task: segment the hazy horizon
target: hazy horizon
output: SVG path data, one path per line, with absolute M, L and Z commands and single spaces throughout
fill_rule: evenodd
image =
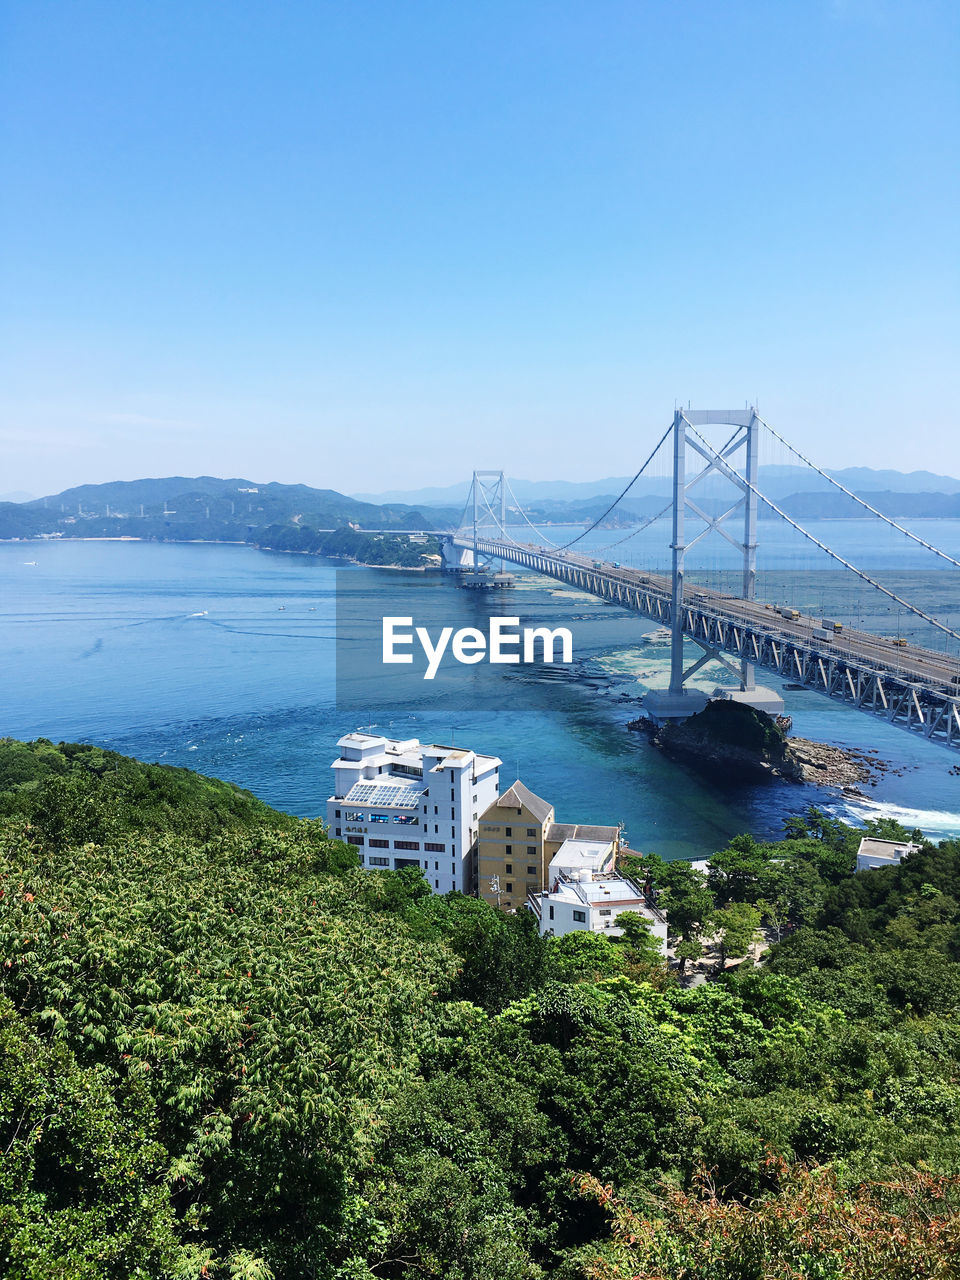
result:
M 453 483 L 479 466 L 531 477 L 632 475 L 678 402 L 721 408 L 756 401 L 767 420 L 831 470 L 857 465 L 960 475 L 957 237 L 960 9 L 946 0 L 814 0 L 798 7 L 760 3 L 529 3 L 318 6 L 297 0 L 280 7 L 240 0 L 229 6 L 81 0 L 68 7 L 13 0 L 0 13 L 2 146 L 5 376 L 0 405 L 2 489 L 48 495 L 77 484 L 175 474 L 232 474 L 364 493 Z
M 396 503 L 419 501 L 441 505 L 446 501 L 461 500 L 469 489 L 469 477 L 429 486 L 393 486 L 377 491 L 345 490 L 333 482 L 313 487 L 332 490 L 361 501 Z M 575 479 L 560 476 L 533 478 L 507 475 L 509 482 L 522 495 L 529 490 L 545 490 L 562 486 L 593 491 L 586 493 L 570 493 L 570 501 L 583 501 L 596 496 L 607 497 L 629 480 L 629 476 L 580 476 Z M 158 480 L 167 476 L 149 476 L 118 477 L 104 481 L 79 481 L 45 493 L 0 492 L 0 502 L 28 503 L 55 497 L 61 493 L 90 486 Z M 827 472 L 850 484 L 852 470 L 883 476 L 889 472 L 907 480 L 912 476 L 922 477 L 925 482 L 938 479 L 960 486 L 960 477 L 918 469 L 908 472 L 893 468 L 828 468 Z M 761 477 L 782 471 L 796 474 L 801 481 L 798 491 L 828 488 L 811 470 L 798 465 L 779 466 L 766 463 L 759 468 Z M 303 485 L 303 480 L 249 475 L 243 476 L 228 469 L 221 474 L 205 477 L 224 480 L 233 478 L 259 484 Z M 634 490 L 635 495 L 651 489 L 661 489 L 666 482 L 663 476 L 649 477 L 639 479 Z M 169 472 L 169 478 L 200 479 L 182 472 Z M 462 493 L 444 498 L 445 490 L 461 489 Z M 438 495 L 432 498 L 409 498 L 418 493 Z M 862 486 L 867 493 L 881 487 L 875 484 Z M 926 482 L 917 490 L 934 492 Z M 536 495 L 528 495 L 523 501 L 536 501 Z

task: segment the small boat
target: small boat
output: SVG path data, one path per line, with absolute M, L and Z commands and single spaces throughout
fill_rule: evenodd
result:
M 286 607 L 287 606 L 282 606 L 282 605 L 278 607 L 278 611 L 285 611 Z
M 23 562 L 23 564 L 27 566 L 36 567 L 39 562 L 33 561 Z

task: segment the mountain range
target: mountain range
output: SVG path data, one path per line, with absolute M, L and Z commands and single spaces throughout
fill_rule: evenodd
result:
M 960 494 L 960 479 L 925 471 L 904 472 L 856 467 L 830 472 L 832 476 L 856 493 L 925 493 Z M 550 501 L 576 502 L 596 498 L 613 498 L 626 487 L 632 477 L 622 476 L 589 481 L 533 481 L 509 478 L 508 483 L 517 500 L 523 504 Z M 800 493 L 838 492 L 816 472 L 805 466 L 761 466 L 758 487 L 775 501 Z M 462 506 L 470 490 L 469 480 L 452 485 L 406 490 L 391 490 L 378 494 L 354 494 L 358 500 L 379 503 L 408 503 L 420 506 Z M 642 477 L 631 491 L 631 498 L 654 495 L 669 496 L 672 481 L 667 477 Z

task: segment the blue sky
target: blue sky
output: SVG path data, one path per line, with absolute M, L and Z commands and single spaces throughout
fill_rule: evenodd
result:
M 0 4 L 2 346 L 1 490 L 54 491 L 69 484 L 170 473 L 242 475 L 366 491 L 454 481 L 481 465 L 532 478 L 590 478 L 634 471 L 680 399 L 717 407 L 757 397 L 765 417 L 831 467 L 861 464 L 960 472 L 957 368 L 960 7 L 952 0 L 585 0 L 380 3 L 27 0 Z

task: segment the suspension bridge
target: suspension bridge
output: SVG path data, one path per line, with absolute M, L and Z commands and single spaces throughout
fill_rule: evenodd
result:
M 656 719 L 686 717 L 703 708 L 708 696 L 688 684 L 709 662 L 718 662 L 736 678 L 736 686 L 725 695 L 772 712 L 783 707 L 778 694 L 756 683 L 756 668 L 775 672 L 783 681 L 810 689 L 947 746 L 960 750 L 960 661 L 942 649 L 880 635 L 757 598 L 758 515 L 762 506 L 849 578 L 890 600 L 898 611 L 923 622 L 940 642 L 960 641 L 959 632 L 855 564 L 798 521 L 759 488 L 760 433 L 766 433 L 860 507 L 878 526 L 882 523 L 952 569 L 960 569 L 960 561 L 895 520 L 833 478 L 771 428 L 755 410 L 688 410 L 676 409 L 673 420 L 630 483 L 597 519 L 563 545 L 551 542 L 517 502 L 503 471 L 475 471 L 459 528 L 445 539 L 446 566 L 477 575 L 495 561 L 506 562 L 551 578 L 669 628 L 671 648 L 669 687 L 646 693 L 643 709 Z M 670 522 L 670 573 L 631 568 L 576 547 L 592 530 L 604 526 L 662 450 L 670 457 L 670 499 L 659 513 L 640 523 L 637 534 L 664 517 Z M 687 555 L 709 534 L 720 534 L 737 551 L 739 591 L 685 583 Z M 734 500 L 710 511 L 697 491 L 709 477 L 727 482 Z M 709 442 L 710 429 L 733 427 L 733 433 L 718 447 Z M 510 532 L 521 524 L 537 535 L 537 541 L 521 541 Z M 700 468 L 691 474 L 687 464 L 691 455 Z M 697 656 L 688 661 L 691 644 Z

